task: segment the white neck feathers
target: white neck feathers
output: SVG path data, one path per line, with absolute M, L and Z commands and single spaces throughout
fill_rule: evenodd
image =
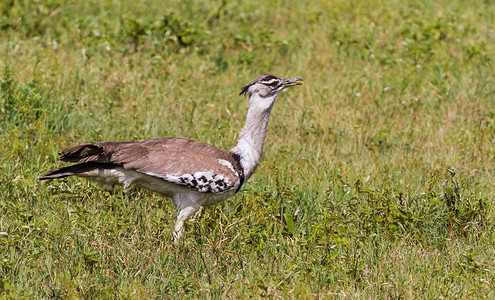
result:
M 274 102 L 277 96 L 276 94 L 270 97 L 262 98 L 257 94 L 250 96 L 249 103 L 249 108 L 246 120 L 245 125 L 240 134 L 237 145 L 232 150 L 240 155 L 240 163 L 244 170 L 245 181 L 254 173 L 261 160 L 267 129 L 270 113 Z

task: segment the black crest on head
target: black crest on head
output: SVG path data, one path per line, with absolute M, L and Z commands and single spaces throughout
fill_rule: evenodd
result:
M 250 87 L 255 84 L 262 81 L 268 81 L 274 79 L 279 79 L 276 77 L 272 75 L 266 74 L 258 77 L 242 88 L 240 94 L 238 95 L 247 95 L 247 92 Z

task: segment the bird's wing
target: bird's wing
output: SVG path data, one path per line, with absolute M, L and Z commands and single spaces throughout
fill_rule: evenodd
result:
M 236 188 L 242 183 L 243 171 L 235 155 L 230 151 L 219 149 L 209 144 L 185 139 L 167 138 L 165 139 L 141 140 L 129 142 L 98 142 L 64 149 L 60 152 L 62 162 L 94 162 L 115 164 L 130 169 L 174 183 L 195 189 L 200 192 L 209 192 L 220 193 Z

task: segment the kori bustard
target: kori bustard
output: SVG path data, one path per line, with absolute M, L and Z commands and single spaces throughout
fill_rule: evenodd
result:
M 126 188 L 133 184 L 173 199 L 178 213 L 174 226 L 173 235 L 175 242 L 181 237 L 185 221 L 201 207 L 219 203 L 234 195 L 255 171 L 261 159 L 271 110 L 279 92 L 288 87 L 301 84 L 302 78 L 278 78 L 272 75 L 262 75 L 243 87 L 239 95 L 249 95 L 249 107 L 245 124 L 239 136 L 237 145 L 232 150 L 223 150 L 202 142 L 177 138 L 169 138 L 142 140 L 127 142 L 96 142 L 63 149 L 60 153 L 60 162 L 72 162 L 77 164 L 49 171 L 39 178 L 43 180 L 66 177 L 73 175 L 86 178 L 106 186 L 121 184 Z

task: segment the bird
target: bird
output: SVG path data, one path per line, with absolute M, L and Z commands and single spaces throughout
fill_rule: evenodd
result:
M 220 149 L 210 144 L 183 138 L 165 138 L 138 140 L 123 142 L 95 142 L 61 149 L 59 162 L 78 163 L 49 171 L 45 175 L 39 176 L 39 180 L 48 180 L 72 176 L 82 177 L 106 187 L 121 185 L 126 189 L 132 185 L 139 186 L 173 200 L 177 213 L 173 227 L 172 238 L 175 243 L 182 238 L 185 221 L 203 206 L 211 206 L 222 202 L 236 194 L 256 170 L 261 160 L 271 111 L 279 92 L 289 87 L 302 84 L 302 78 L 280 78 L 267 74 L 258 77 L 242 88 L 239 95 L 249 98 L 249 106 L 244 126 L 239 135 L 237 143 L 231 150 Z

